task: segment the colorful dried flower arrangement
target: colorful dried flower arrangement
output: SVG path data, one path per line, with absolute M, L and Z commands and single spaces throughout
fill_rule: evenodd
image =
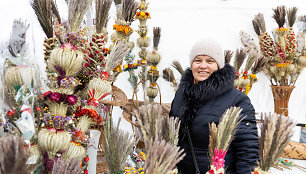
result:
M 256 34 L 258 35 L 260 51 L 257 49 L 256 45 L 252 39 L 245 38 L 244 35 L 241 35 L 241 39 L 244 47 L 248 50 L 258 53 L 265 57 L 267 59 L 267 63 L 263 70 L 267 75 L 270 79 L 271 85 L 284 86 L 294 86 L 297 79 L 303 69 L 306 65 L 305 44 L 304 37 L 301 33 L 295 34 L 293 26 L 296 20 L 296 16 L 297 8 L 293 7 L 288 9 L 284 6 L 280 6 L 275 9 L 273 9 L 274 13 L 273 17 L 278 24 L 278 28 L 274 30 L 272 38 L 266 30 L 265 21 L 262 12 L 255 16 L 254 20 L 252 21 Z M 287 22 L 287 26 L 283 25 Z

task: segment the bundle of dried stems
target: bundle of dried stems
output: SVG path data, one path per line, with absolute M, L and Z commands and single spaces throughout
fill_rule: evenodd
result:
M 123 171 L 124 169 L 125 162 L 128 156 L 132 153 L 133 149 L 134 143 L 130 134 L 119 129 L 120 119 L 121 121 L 120 117 L 119 119 L 116 127 L 113 127 L 113 123 L 111 118 L 110 116 L 107 120 L 103 138 L 104 144 L 103 148 L 105 155 L 106 163 L 107 161 L 108 171 L 111 173 L 119 173 Z
M 242 110 L 238 107 L 232 107 L 228 109 L 227 109 L 220 119 L 218 126 L 217 127 L 215 123 L 209 124 L 210 135 L 209 136 L 209 149 L 210 163 L 212 164 L 215 149 L 226 151 L 227 151 L 234 137 L 239 124 L 243 118 L 239 117 Z
M 274 163 L 279 156 L 279 155 L 290 140 L 290 139 L 293 134 L 293 129 L 295 125 L 293 121 L 288 117 L 274 113 L 272 114 L 263 113 L 265 114 L 261 114 L 260 130 L 259 143 L 259 154 L 260 160 L 258 164 L 258 168 L 254 171 L 260 170 L 264 171 L 268 171 L 269 169 Z
M 81 161 L 77 159 L 70 159 L 67 161 L 60 158 L 54 162 L 53 171 L 52 169 L 52 174 L 81 174 L 82 172 L 82 168 L 80 167 L 81 163 Z
M 1 151 L 0 160 L 0 173 L 3 174 L 30 174 L 31 172 L 27 165 L 26 164 L 28 157 L 26 151 L 25 153 L 24 144 L 22 138 L 18 136 L 10 136 L 8 137 L 0 138 L 0 153 Z

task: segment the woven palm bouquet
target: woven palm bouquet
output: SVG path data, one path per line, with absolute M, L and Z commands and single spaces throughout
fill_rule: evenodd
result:
M 241 40 L 245 49 L 250 51 L 259 53 L 267 59 L 267 63 L 263 70 L 269 78 L 271 85 L 282 86 L 294 86 L 297 79 L 303 69 L 306 65 L 305 44 L 305 37 L 302 32 L 295 33 L 293 26 L 296 21 L 296 17 L 297 7 L 289 8 L 284 7 L 286 6 L 278 6 L 274 11 L 273 17 L 278 25 L 277 29 L 273 30 L 272 35 L 267 32 L 264 17 L 262 13 L 257 14 L 252 22 L 255 31 L 258 36 L 259 44 L 259 50 L 253 40 L 245 33 L 241 33 Z
M 224 113 L 220 119 L 218 126 L 213 122 L 212 124 L 209 124 L 209 152 L 210 166 L 210 170 L 205 173 L 207 174 L 222 174 L 226 173 L 224 166 L 225 161 L 225 157 L 230 145 L 233 140 L 239 124 L 242 120 L 240 116 L 242 109 L 236 107 L 232 107 L 228 109 L 224 112 Z

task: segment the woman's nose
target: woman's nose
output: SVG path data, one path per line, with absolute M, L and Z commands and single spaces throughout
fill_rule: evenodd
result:
M 207 62 L 203 61 L 202 63 L 201 61 L 200 68 L 207 68 Z

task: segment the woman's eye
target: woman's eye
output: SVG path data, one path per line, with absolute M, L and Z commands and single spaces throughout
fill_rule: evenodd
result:
M 210 63 L 214 63 L 216 61 L 212 60 L 209 60 L 206 62 Z

